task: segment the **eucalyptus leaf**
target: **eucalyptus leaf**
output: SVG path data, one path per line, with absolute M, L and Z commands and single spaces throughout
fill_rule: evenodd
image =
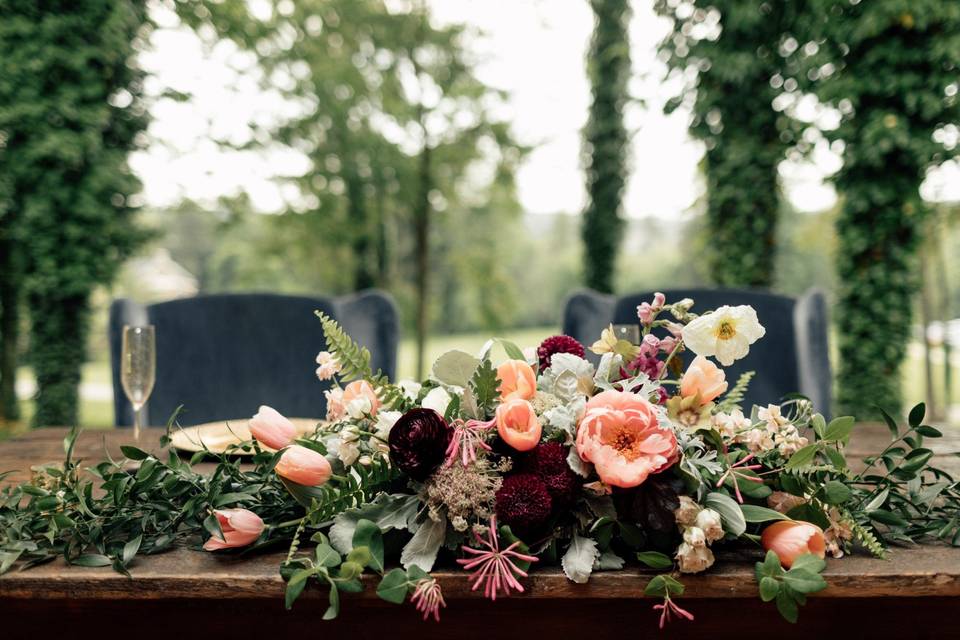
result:
M 466 387 L 480 364 L 481 360 L 463 351 L 451 350 L 440 356 L 433 365 L 432 372 L 434 379 L 446 385 L 461 387 Z

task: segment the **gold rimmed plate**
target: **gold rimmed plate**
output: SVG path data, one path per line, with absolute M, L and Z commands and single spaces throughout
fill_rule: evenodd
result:
M 237 446 L 252 439 L 247 419 L 221 421 L 176 429 L 171 432 L 171 446 L 178 450 L 191 453 L 207 450 L 215 454 L 228 453 L 232 455 L 252 455 L 253 451 L 244 451 Z M 306 418 L 291 418 L 290 421 L 297 427 L 297 437 L 314 433 L 321 420 Z

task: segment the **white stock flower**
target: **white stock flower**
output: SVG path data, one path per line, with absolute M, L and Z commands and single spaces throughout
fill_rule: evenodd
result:
M 372 405 L 369 398 L 365 396 L 360 396 L 347 403 L 346 407 L 346 411 L 349 416 L 354 419 L 359 419 L 369 414 L 372 409 Z
M 680 505 L 674 512 L 675 519 L 678 524 L 682 526 L 690 526 L 694 524 L 697 516 L 701 509 L 699 505 L 689 497 L 683 495 L 679 497 Z
M 411 402 L 415 402 L 422 387 L 421 383 L 412 380 L 407 379 L 403 380 L 400 380 L 397 384 L 402 390 L 406 399 Z
M 714 427 L 723 437 L 728 439 L 735 443 L 743 441 L 743 433 L 751 427 L 751 420 L 745 416 L 741 410 L 735 409 L 728 414 L 722 412 L 715 414 L 712 418 L 712 423 Z
M 326 351 L 321 351 L 316 358 L 316 362 L 319 366 L 316 370 L 317 377 L 321 380 L 327 380 L 332 379 L 335 374 L 339 373 L 341 369 L 341 365 L 338 359 L 332 354 Z
M 711 550 L 706 546 L 694 546 L 684 542 L 678 548 L 676 557 L 679 565 L 679 570 L 683 573 L 699 573 L 709 568 L 714 562 L 714 556 Z
M 765 334 L 765 328 L 759 323 L 755 309 L 746 304 L 734 307 L 724 305 L 713 312 L 699 317 L 690 322 L 683 330 L 682 334 L 685 345 L 696 354 L 702 356 L 715 356 L 722 365 L 729 366 L 739 359 L 747 355 L 749 351 L 749 346 Z
M 704 508 L 697 515 L 695 523 L 697 528 L 702 530 L 707 542 L 713 542 L 724 537 L 720 515 L 712 509 L 708 508 Z
M 706 538 L 704 530 L 696 526 L 686 528 L 683 534 L 683 539 L 685 543 L 695 547 L 703 547 L 706 543 Z
M 428 392 L 421 403 L 422 408 L 432 409 L 442 416 L 444 415 L 448 406 L 452 399 L 449 393 L 442 387 L 436 387 Z
M 397 421 L 403 414 L 399 411 L 380 411 L 377 415 L 377 419 L 375 427 L 375 432 L 378 438 L 385 440 L 387 439 L 392 428 Z

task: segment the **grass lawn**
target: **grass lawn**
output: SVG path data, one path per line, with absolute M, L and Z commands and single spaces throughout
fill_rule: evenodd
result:
M 88 390 L 81 399 L 80 414 L 81 426 L 91 429 L 102 429 L 111 428 L 113 423 L 113 410 L 112 401 L 109 397 L 111 382 L 109 362 L 91 362 L 84 366 L 83 381 Z M 453 348 L 476 354 L 491 336 L 483 332 L 461 334 L 437 336 L 428 341 L 426 363 L 427 371 L 437 357 Z M 924 368 L 921 350 L 913 347 L 903 369 L 905 407 L 924 400 Z M 502 331 L 496 336 L 512 341 L 522 348 L 537 345 L 544 338 L 559 332 L 557 327 L 546 326 Z M 404 339 L 399 346 L 398 378 L 416 379 L 416 347 L 413 339 Z M 31 400 L 24 398 L 21 405 L 24 420 L 14 424 L 0 424 L 0 438 L 26 430 L 33 412 L 33 404 Z M 940 362 L 933 365 L 939 403 L 943 404 L 943 362 L 939 357 Z M 960 404 L 960 367 L 952 380 L 952 401 Z M 32 381 L 32 372 L 25 367 L 20 370 L 21 381 Z

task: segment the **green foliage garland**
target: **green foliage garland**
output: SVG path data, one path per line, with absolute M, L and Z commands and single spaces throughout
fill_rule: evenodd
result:
M 599 291 L 611 292 L 613 287 L 614 266 L 622 232 L 621 203 L 626 177 L 625 154 L 629 136 L 624 126 L 623 112 L 627 99 L 627 82 L 630 72 L 628 29 L 630 10 L 627 0 L 590 0 L 596 20 L 587 60 L 587 69 L 592 88 L 593 99 L 584 133 L 588 202 L 583 218 L 582 233 L 585 249 L 584 264 L 586 285 Z

